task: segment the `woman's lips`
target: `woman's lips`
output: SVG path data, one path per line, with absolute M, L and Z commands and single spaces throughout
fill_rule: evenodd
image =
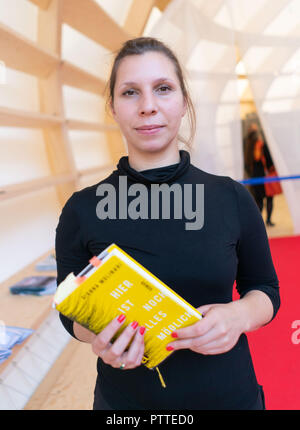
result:
M 158 133 L 159 131 L 165 127 L 166 126 L 154 125 L 152 126 L 145 126 L 137 128 L 136 127 L 136 131 L 140 134 L 146 135 L 150 135 Z

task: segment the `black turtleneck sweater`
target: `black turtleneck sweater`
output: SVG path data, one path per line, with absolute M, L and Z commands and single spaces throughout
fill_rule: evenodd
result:
M 88 263 L 91 257 L 100 253 L 111 243 L 115 243 L 195 307 L 213 303 L 226 303 L 231 302 L 234 282 L 241 297 L 251 290 L 262 290 L 272 301 L 275 316 L 280 305 L 278 281 L 271 257 L 267 235 L 262 217 L 252 196 L 243 186 L 229 177 L 210 174 L 192 166 L 188 152 L 181 150 L 179 164 L 138 172 L 129 166 L 128 157 L 122 157 L 113 173 L 103 181 L 73 194 L 63 208 L 56 231 L 56 251 L 58 278 L 58 284 L 72 271 L 76 276 Z M 252 409 L 256 403 L 260 392 L 253 367 L 246 335 L 242 334 L 234 347 L 226 353 L 215 355 L 203 355 L 187 349 L 175 351 L 159 367 L 167 388 L 162 387 L 156 371 L 142 366 L 128 370 L 120 370 L 107 365 L 99 358 L 97 363 L 98 373 L 94 398 L 101 394 L 112 409 Z M 184 210 L 182 219 L 172 218 L 174 203 L 171 197 L 170 219 L 164 219 L 160 211 L 160 219 L 150 219 L 151 187 L 153 183 L 180 184 L 184 193 L 184 184 L 193 184 L 194 197 L 196 184 L 204 184 L 204 224 L 197 230 L 186 229 L 186 224 L 191 222 L 190 218 L 186 219 Z M 116 204 L 118 210 L 119 180 L 120 176 L 127 176 L 127 188 L 134 184 L 144 184 L 148 189 L 149 219 L 119 219 L 117 210 L 116 219 L 99 219 L 96 212 L 97 203 L 106 196 L 95 193 L 100 184 L 111 184 L 116 191 Z M 74 337 L 73 322 L 60 314 L 61 321 L 68 332 Z M 127 196 L 128 204 L 139 195 Z

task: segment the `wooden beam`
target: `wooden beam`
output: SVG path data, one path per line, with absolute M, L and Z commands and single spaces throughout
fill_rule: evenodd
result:
M 62 79 L 63 84 L 67 85 L 90 92 L 98 95 L 103 96 L 105 89 L 105 82 L 101 79 L 94 75 L 72 64 L 67 61 L 62 61 L 61 65 Z
M 137 37 L 143 34 L 144 29 L 153 7 L 155 4 L 155 0 L 142 0 L 144 1 L 137 0 L 133 0 L 126 20 L 124 26 L 124 30 L 128 33 L 132 35 L 133 37 Z
M 129 34 L 120 27 L 115 20 L 113 20 L 95 0 L 61 0 L 63 4 L 63 21 L 86 36 L 109 50 L 114 51 L 120 48 L 121 44 L 130 38 Z
M 42 9 L 47 10 L 50 4 L 51 0 L 28 0 L 30 1 L 37 6 Z
M 60 177 L 60 175 L 67 174 L 68 180 L 60 182 L 56 182 L 56 189 L 59 202 L 63 206 L 72 193 L 76 190 L 78 177 L 74 158 L 65 120 L 64 120 L 60 127 L 44 128 L 43 131 L 45 146 L 51 172 L 54 178 Z M 62 5 L 61 0 L 52 0 L 47 10 L 39 9 L 38 20 L 38 43 L 44 48 L 50 49 L 54 54 L 61 58 L 62 23 Z M 65 114 L 62 87 L 63 89 L 62 70 L 58 66 L 47 78 L 39 80 L 39 89 L 40 109 L 42 113 L 49 115 L 56 115 L 65 119 Z
M 19 71 L 43 78 L 47 77 L 57 66 L 59 64 L 59 60 L 57 56 L 41 48 L 31 41 L 3 24 L 0 24 L 0 53 L 1 61 L 4 61 L 6 66 Z
M 80 170 L 79 172 L 79 176 L 81 177 L 90 175 L 99 174 L 104 172 L 108 170 L 112 170 L 111 171 L 115 168 L 115 165 L 111 163 L 101 166 L 93 167 L 85 169 Z
M 59 126 L 64 122 L 63 118 L 58 116 L 20 110 L 0 107 L 0 126 L 11 127 L 37 128 L 51 127 L 55 126 Z
M 68 173 L 58 175 L 39 178 L 32 180 L 16 184 L 2 186 L 0 189 L 0 201 L 7 200 L 16 197 L 23 196 L 32 192 L 41 190 L 47 188 L 70 182 L 74 181 L 75 175 Z
M 115 125 L 104 124 L 91 122 L 80 120 L 68 119 L 66 122 L 68 129 L 71 130 L 93 131 L 106 132 L 119 132 L 119 128 Z
M 170 0 L 156 0 L 155 2 L 155 6 L 161 10 L 162 11 L 164 11 L 170 2 Z
M 58 58 L 61 58 L 62 34 L 62 9 L 60 1 L 57 4 L 57 0 L 52 0 L 50 4 L 50 1 L 47 8 L 42 8 L 38 10 L 38 18 L 37 41 L 38 45 L 42 48 L 58 56 Z

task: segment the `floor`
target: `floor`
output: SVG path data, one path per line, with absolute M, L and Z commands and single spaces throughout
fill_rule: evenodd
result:
M 92 409 L 93 397 L 93 393 L 96 377 L 96 356 L 92 353 L 90 345 L 85 344 L 72 339 L 70 343 L 60 357 L 38 389 L 32 397 L 25 409 L 46 410 L 87 410 Z M 285 199 L 283 195 L 279 195 L 274 198 L 274 207 L 272 221 L 276 226 L 267 228 L 268 237 L 288 236 L 293 234 L 293 228 L 291 219 Z M 265 220 L 265 208 L 262 215 Z
M 27 410 L 88 410 L 92 409 L 93 401 L 93 391 L 96 379 L 96 361 L 97 357 L 92 353 L 90 345 L 71 339 L 70 343 L 66 348 L 34 394 L 24 409 Z
M 267 233 L 270 238 L 275 237 L 290 236 L 294 234 L 292 220 L 289 211 L 285 198 L 283 194 L 274 197 L 273 206 L 273 211 L 272 215 L 271 220 L 276 226 L 270 227 L 266 226 Z M 265 221 L 266 219 L 266 209 L 265 206 L 262 215 Z

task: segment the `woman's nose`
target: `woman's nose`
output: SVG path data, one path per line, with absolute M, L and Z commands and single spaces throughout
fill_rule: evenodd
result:
M 150 94 L 152 95 L 143 95 L 145 96 L 141 97 L 139 111 L 140 115 L 144 116 L 147 115 L 152 115 L 156 113 L 157 111 L 157 107 L 154 95 Z

